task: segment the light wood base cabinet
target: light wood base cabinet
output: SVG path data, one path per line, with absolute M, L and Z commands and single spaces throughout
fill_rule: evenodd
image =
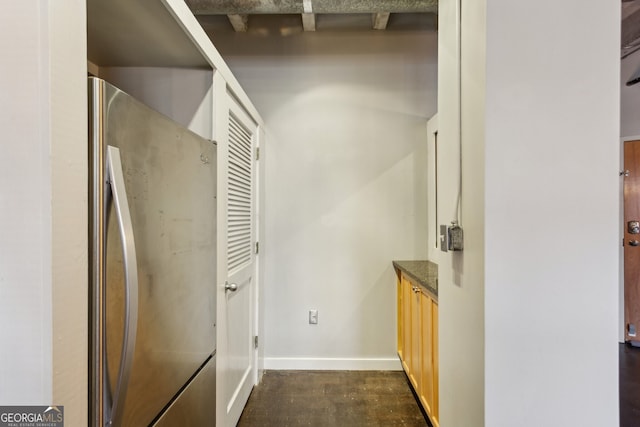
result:
M 434 426 L 439 426 L 438 395 L 438 307 L 437 300 L 423 287 L 415 283 L 403 273 L 399 273 L 397 289 L 398 301 L 398 353 L 404 369 L 422 405 Z

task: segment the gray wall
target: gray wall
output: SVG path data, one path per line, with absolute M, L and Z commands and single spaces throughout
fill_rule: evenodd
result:
M 65 406 L 65 419 L 69 425 L 84 425 L 87 419 L 87 303 L 88 297 L 87 244 L 87 174 L 86 11 L 83 3 L 68 1 L 50 2 L 8 2 L 0 18 L 0 47 L 4 55 L 0 81 L 0 123 L 4 152 L 0 161 L 0 343 L 0 401 L 3 405 L 34 404 L 45 405 L 56 404 Z
M 539 2 L 462 0 L 462 206 L 465 249 L 462 254 L 443 254 L 439 257 L 440 373 L 440 423 L 444 426 L 618 426 L 618 271 L 619 59 L 620 5 L 606 0 L 595 0 L 576 14 L 576 2 Z M 441 219 L 451 218 L 457 191 L 458 137 L 459 133 L 456 12 L 458 0 L 440 0 L 439 148 L 443 146 Z
M 267 123 L 267 141 L 264 149 L 266 242 L 260 242 L 265 251 L 265 368 L 338 369 L 400 369 L 396 354 L 395 281 L 391 260 L 425 258 L 427 253 L 426 178 L 426 120 L 436 112 L 436 36 L 435 32 L 393 33 L 362 32 L 301 34 L 290 36 L 213 36 L 215 44 Z M 308 309 L 319 310 L 319 325 L 308 325 Z

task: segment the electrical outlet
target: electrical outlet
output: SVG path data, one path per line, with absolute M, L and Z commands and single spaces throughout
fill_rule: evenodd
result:
M 317 324 L 318 322 L 318 310 L 312 309 L 313 310 L 309 310 L 309 324 Z

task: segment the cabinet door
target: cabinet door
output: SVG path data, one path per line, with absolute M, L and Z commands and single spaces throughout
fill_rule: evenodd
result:
M 403 287 L 402 276 L 399 274 L 397 277 L 397 349 L 398 355 L 401 361 L 405 359 L 405 355 L 403 351 L 404 335 L 404 331 L 405 327 L 403 317 Z
M 421 361 L 422 365 L 422 386 L 419 392 L 420 399 L 424 405 L 425 409 L 429 414 L 433 414 L 434 404 L 434 362 L 433 353 L 434 349 L 433 340 L 433 320 L 432 299 L 425 292 L 420 292 L 421 318 L 421 343 L 422 357 Z
M 432 301 L 433 337 L 432 341 L 433 343 L 433 370 L 434 374 L 433 387 L 434 393 L 432 413 L 435 425 L 438 425 L 439 419 L 439 346 L 438 342 L 439 338 L 438 333 L 438 304 L 434 301 Z
M 411 316 L 411 312 L 412 288 L 411 284 L 404 275 L 401 275 L 402 299 L 402 363 L 405 371 L 409 376 L 411 369 L 411 337 L 412 333 Z
M 421 337 L 422 333 L 421 322 L 421 290 L 416 286 L 411 284 L 411 356 L 409 377 L 417 393 L 419 393 L 421 388 L 422 378 L 422 370 Z

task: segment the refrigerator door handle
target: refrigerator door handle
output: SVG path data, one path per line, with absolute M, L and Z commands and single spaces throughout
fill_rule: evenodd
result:
M 137 328 L 138 310 L 138 279 L 137 262 L 132 223 L 127 197 L 119 149 L 112 146 L 107 146 L 107 178 L 110 185 L 122 244 L 125 278 L 125 316 L 123 340 L 120 365 L 116 384 L 113 396 L 113 401 L 107 426 L 119 427 L 122 423 L 123 406 L 126 396 L 132 367 Z

